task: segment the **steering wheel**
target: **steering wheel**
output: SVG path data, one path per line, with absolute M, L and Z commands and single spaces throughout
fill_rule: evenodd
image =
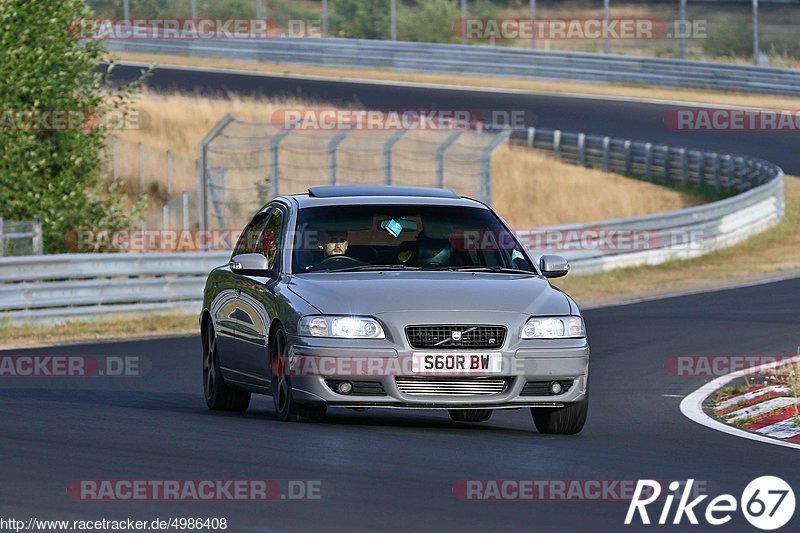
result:
M 314 271 L 332 267 L 333 265 L 346 268 L 350 266 L 356 266 L 368 264 L 364 262 L 346 255 L 334 255 L 325 258 L 319 263 L 306 270 L 309 271 Z

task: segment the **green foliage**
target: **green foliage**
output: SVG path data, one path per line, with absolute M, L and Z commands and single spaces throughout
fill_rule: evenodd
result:
M 336 0 L 333 4 L 333 10 L 330 22 L 331 30 L 331 35 L 341 37 L 371 39 L 387 39 L 390 35 L 390 0 Z
M 105 224 L 112 227 L 128 227 L 139 215 L 127 210 L 116 188 L 106 189 L 102 184 L 102 158 L 107 132 L 103 120 L 110 113 L 125 115 L 129 112 L 128 99 L 135 86 L 109 92 L 104 90 L 109 72 L 96 68 L 107 58 L 100 42 L 88 42 L 82 47 L 70 32 L 75 21 L 92 17 L 92 13 L 82 0 L 62 0 L 58 3 L 23 0 L 0 0 L 0 94 L 0 110 L 8 119 L 22 112 L 40 115 L 56 112 L 76 113 L 83 117 L 96 117 L 100 122 L 80 122 L 80 126 L 72 128 L 31 128 L 12 120 L 0 128 L 0 216 L 11 220 L 42 219 L 45 249 L 50 253 L 66 250 L 65 236 L 79 229 Z
M 703 41 L 703 50 L 706 55 L 713 57 L 731 56 L 736 57 L 745 57 L 752 56 L 753 50 L 753 33 L 752 26 L 742 24 L 730 18 L 726 18 L 715 24 L 709 25 L 708 34 L 707 38 Z
M 461 16 L 459 0 L 417 0 L 411 3 L 399 3 L 398 10 L 398 31 L 400 39 L 421 42 L 456 43 L 461 41 L 460 34 L 460 24 Z M 493 18 L 497 16 L 496 8 L 491 1 L 487 0 L 469 1 L 468 8 L 468 18 Z

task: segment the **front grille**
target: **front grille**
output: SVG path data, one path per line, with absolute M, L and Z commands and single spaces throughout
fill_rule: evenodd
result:
M 491 378 L 481 379 L 477 378 L 467 379 L 434 379 L 412 378 L 395 378 L 398 389 L 402 394 L 418 396 L 479 396 L 497 394 L 505 391 L 508 381 L 504 378 Z
M 550 387 L 553 381 L 527 381 L 520 394 L 522 396 L 553 396 Z M 574 383 L 574 380 L 569 379 L 567 380 L 556 380 L 562 385 L 562 392 L 559 394 L 564 394 L 568 392 Z
M 459 348 L 482 349 L 497 349 L 501 347 L 506 335 L 506 326 L 460 325 L 426 325 L 424 326 L 406 326 L 406 333 L 410 346 L 416 349 L 436 349 Z

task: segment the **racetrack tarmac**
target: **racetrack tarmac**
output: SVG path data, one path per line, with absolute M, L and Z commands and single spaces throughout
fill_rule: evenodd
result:
M 711 378 L 670 375 L 664 368 L 666 358 L 677 355 L 794 355 L 800 342 L 800 278 L 770 284 L 590 310 L 585 313 L 592 351 L 590 420 L 579 436 L 544 436 L 535 431 L 528 410 L 497 411 L 489 422 L 480 424 L 452 423 L 446 412 L 332 409 L 322 424 L 295 424 L 276 421 L 270 398 L 256 398 L 247 414 L 222 414 L 206 410 L 202 394 L 200 342 L 196 336 L 1 352 L 0 356 L 25 355 L 138 356 L 145 373 L 140 377 L 0 378 L 0 473 L 0 513 L 1 517 L 56 519 L 227 517 L 230 531 L 357 531 L 380 530 L 403 531 L 622 531 L 628 501 L 462 501 L 453 494 L 458 480 L 634 480 L 650 478 L 666 482 L 691 478 L 702 481 L 711 493 L 730 493 L 737 497 L 750 480 L 761 475 L 778 475 L 800 490 L 800 456 L 797 451 L 720 434 L 685 419 L 678 409 L 681 398 Z M 71 480 L 258 479 L 319 481 L 320 500 L 253 502 L 80 501 L 69 496 L 66 489 Z M 720 531 L 751 530 L 743 516 L 738 513 Z M 662 509 L 660 505 L 650 513 L 654 521 Z M 797 528 L 797 517 L 785 529 Z

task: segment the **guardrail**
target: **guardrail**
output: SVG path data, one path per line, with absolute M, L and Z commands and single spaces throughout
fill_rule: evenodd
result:
M 531 128 L 511 133 L 512 141 L 545 151 L 564 161 L 640 177 L 659 183 L 674 182 L 698 186 L 706 185 L 738 194 L 722 200 L 682 210 L 585 224 L 577 224 L 516 231 L 532 252 L 561 254 L 569 259 L 575 274 L 589 274 L 622 267 L 661 263 L 669 260 L 694 257 L 743 240 L 774 225 L 782 218 L 784 207 L 782 170 L 774 164 L 756 159 L 576 133 Z M 184 312 L 199 313 L 205 277 L 215 266 L 226 263 L 229 252 L 188 252 L 180 253 L 83 254 L 32 257 L 0 258 L 0 323 L 52 323 L 112 316 L 160 312 Z M 606 246 L 608 232 L 624 231 L 646 236 L 643 246 Z M 577 249 L 551 249 L 537 244 L 542 234 L 546 245 L 551 235 L 568 237 L 572 233 L 579 236 Z
M 557 52 L 505 47 L 349 39 L 277 38 L 266 40 L 196 40 L 192 41 L 162 40 L 108 40 L 109 50 L 121 52 L 181 55 L 318 66 L 410 71 L 614 83 L 748 92 L 800 96 L 800 70 L 698 61 L 571 52 Z
M 777 165 L 758 159 L 592 135 L 554 130 L 529 128 L 512 132 L 512 140 L 529 147 L 548 151 L 556 158 L 581 166 L 593 167 L 662 184 L 668 183 L 699 187 L 705 186 L 738 194 L 727 199 L 676 211 L 582 224 L 566 225 L 516 232 L 532 251 L 564 255 L 571 262 L 575 274 L 590 274 L 617 268 L 661 263 L 672 260 L 696 257 L 741 241 L 778 223 L 784 213 L 783 172 Z M 551 250 L 547 244 L 555 241 L 560 247 Z

